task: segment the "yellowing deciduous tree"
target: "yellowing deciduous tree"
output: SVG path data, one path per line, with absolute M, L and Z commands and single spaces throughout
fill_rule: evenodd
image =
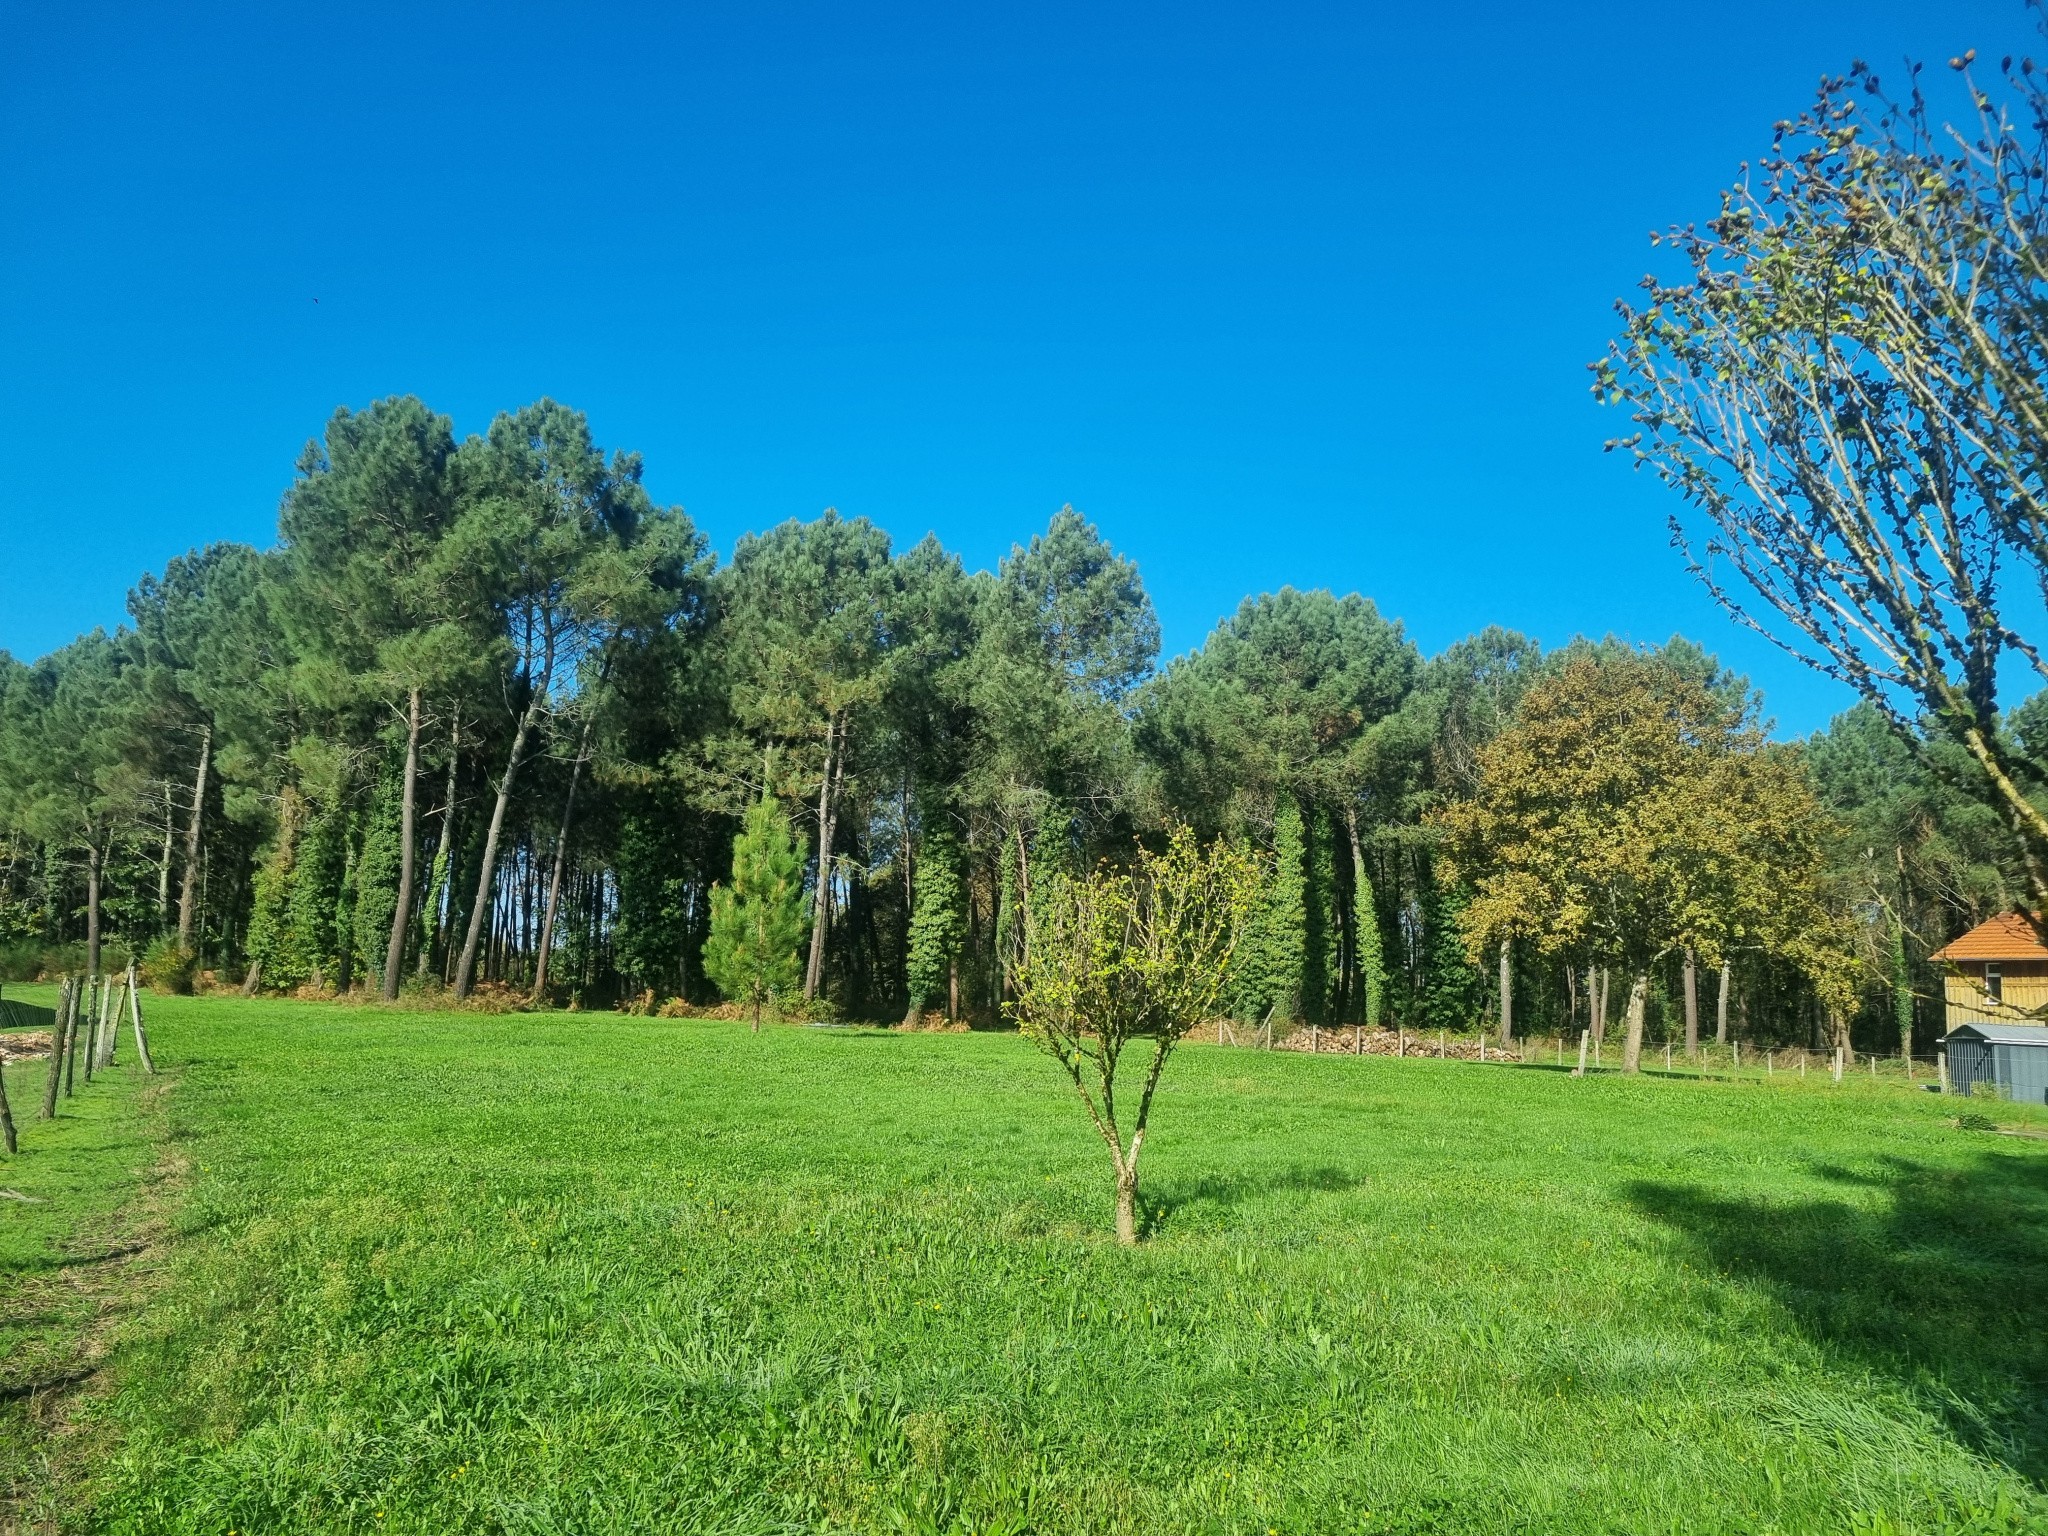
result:
M 1794 960 L 1810 975 L 1831 1013 L 1840 1018 L 1854 999 L 1850 945 L 1823 901 L 1825 818 L 1794 751 L 1769 745 L 1741 707 L 1706 685 L 1647 655 L 1611 651 L 1573 659 L 1530 689 L 1515 723 L 1479 751 L 1477 793 L 1433 814 L 1455 873 L 1475 889 L 1461 922 L 1475 962 L 1513 938 L 1546 955 L 1570 954 L 1630 975 L 1624 1070 L 1638 1070 L 1649 973 L 1662 959 L 1688 949 L 1711 967 L 1737 947 L 1758 947 Z

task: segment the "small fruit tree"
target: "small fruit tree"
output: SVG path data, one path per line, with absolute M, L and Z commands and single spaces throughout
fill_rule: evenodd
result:
M 1031 907 L 1026 948 L 1010 1010 L 1020 1029 L 1064 1068 L 1110 1153 L 1116 1180 L 1116 1229 L 1119 1243 L 1135 1243 L 1138 1170 L 1153 1097 L 1170 1053 L 1195 1025 L 1215 1014 L 1229 975 L 1231 958 L 1258 904 L 1263 872 L 1256 857 L 1241 847 L 1220 841 L 1205 848 L 1186 827 L 1178 827 L 1159 854 L 1141 849 L 1128 869 L 1101 868 L 1086 877 L 1048 874 Z M 1153 1046 L 1127 1139 L 1117 1110 L 1117 1072 L 1124 1050 L 1142 1040 Z
M 710 931 L 702 954 L 705 972 L 728 998 L 751 1008 L 752 1029 L 758 1033 L 763 1002 L 775 1005 L 800 985 L 797 955 L 806 927 L 803 905 L 801 853 L 779 808 L 765 795 L 749 809 L 734 842 L 731 883 L 714 885 L 710 894 Z

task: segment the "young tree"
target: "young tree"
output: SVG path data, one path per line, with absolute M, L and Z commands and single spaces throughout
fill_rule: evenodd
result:
M 1115 1176 L 1117 1241 L 1135 1244 L 1138 1171 L 1154 1095 L 1169 1056 L 1191 1028 L 1217 1011 L 1237 946 L 1256 908 L 1262 883 L 1259 862 L 1238 846 L 1220 840 L 1204 848 L 1190 829 L 1179 825 L 1169 834 L 1164 853 L 1139 850 L 1129 869 L 1101 868 L 1085 877 L 1047 868 L 1030 914 L 1031 940 L 1017 975 L 1017 997 L 1010 1010 L 1024 1034 L 1063 1067 L 1109 1152 Z M 1127 1138 L 1116 1107 L 1117 1073 L 1125 1050 L 1143 1040 L 1153 1047 Z
M 785 817 L 766 795 L 749 807 L 742 829 L 734 839 L 730 884 L 713 884 L 710 896 L 710 932 L 702 952 L 705 972 L 727 997 L 751 1008 L 752 1030 L 758 1033 L 763 1002 L 775 1005 L 799 985 L 797 954 L 805 929 L 802 882 L 803 860 Z

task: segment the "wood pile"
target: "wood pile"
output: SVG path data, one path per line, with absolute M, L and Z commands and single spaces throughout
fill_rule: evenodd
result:
M 1385 1030 L 1366 1030 L 1350 1026 L 1300 1027 L 1274 1041 L 1274 1049 L 1327 1054 L 1352 1054 L 1403 1057 L 1441 1058 L 1475 1061 L 1488 1061 L 1518 1062 L 1522 1059 L 1518 1047 L 1503 1048 L 1496 1042 L 1484 1042 L 1470 1039 Z

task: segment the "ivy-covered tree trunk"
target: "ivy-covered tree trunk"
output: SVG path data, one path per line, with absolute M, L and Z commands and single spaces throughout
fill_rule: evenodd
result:
M 1356 936 L 1356 965 L 1363 1003 L 1363 1023 L 1367 1029 L 1379 1029 L 1384 1012 L 1387 977 L 1383 935 L 1380 928 L 1375 889 L 1367 869 L 1354 808 L 1346 808 L 1345 818 L 1353 870 L 1353 924 Z

